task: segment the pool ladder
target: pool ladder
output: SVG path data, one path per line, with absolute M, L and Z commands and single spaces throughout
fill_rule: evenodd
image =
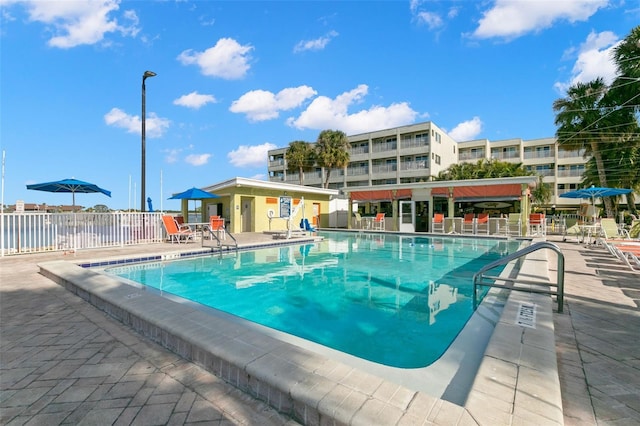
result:
M 210 240 L 216 240 L 218 249 L 222 252 L 222 248 L 223 244 L 218 235 L 218 231 L 214 231 L 209 225 L 205 225 L 204 229 L 209 232 Z M 238 250 L 238 246 L 237 241 L 233 235 L 225 230 L 224 229 L 225 234 L 232 239 L 235 247 L 236 253 Z M 229 244 L 225 244 L 226 247 Z M 203 241 L 204 243 L 204 238 Z
M 474 309 L 477 308 L 478 301 L 477 294 L 477 288 L 481 286 L 503 288 L 512 290 L 555 295 L 558 306 L 558 313 L 563 313 L 564 285 L 564 255 L 558 246 L 549 242 L 544 241 L 535 243 L 507 256 L 490 263 L 481 268 L 473 277 L 473 283 Z M 488 272 L 496 267 L 504 265 L 514 260 L 520 260 L 527 255 L 542 249 L 550 249 L 557 253 L 557 274 L 555 283 L 539 280 L 532 280 L 488 275 Z

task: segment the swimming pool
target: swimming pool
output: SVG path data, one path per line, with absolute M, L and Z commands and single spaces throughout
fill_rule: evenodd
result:
M 399 368 L 417 368 L 429 365 L 444 353 L 473 313 L 473 290 L 471 279 L 479 267 L 519 248 L 520 242 L 504 240 L 407 236 L 403 235 L 329 232 L 320 234 L 325 240 L 314 244 L 266 248 L 221 257 L 217 255 L 172 261 L 109 268 L 107 272 L 156 289 L 160 292 L 178 296 L 376 363 Z

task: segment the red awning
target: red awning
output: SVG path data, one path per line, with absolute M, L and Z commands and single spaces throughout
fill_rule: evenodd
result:
M 488 199 L 499 197 L 520 197 L 522 193 L 521 184 L 499 184 L 495 185 L 465 186 L 453 187 L 453 196 L 455 199 L 462 198 L 490 198 Z M 448 197 L 449 195 L 449 187 L 432 188 L 432 195 L 436 195 Z
M 350 193 L 351 200 L 356 201 L 372 202 L 377 201 L 389 201 L 401 199 L 407 199 L 412 197 L 412 189 L 399 189 L 397 190 L 381 190 L 359 191 L 354 191 Z

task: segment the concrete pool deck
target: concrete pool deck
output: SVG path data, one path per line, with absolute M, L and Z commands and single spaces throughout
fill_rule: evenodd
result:
M 82 261 L 100 258 L 175 251 L 195 247 L 164 244 L 103 250 L 89 250 L 66 256 L 59 253 L 5 257 L 0 260 L 2 270 L 0 289 L 2 346 L 0 374 L 0 422 L 8 424 L 40 423 L 133 424 L 186 424 L 202 420 L 214 424 L 296 424 L 272 408 L 229 385 L 200 367 L 165 350 L 39 274 L 37 264 L 54 260 Z M 336 365 L 325 363 L 324 367 L 336 376 L 336 384 L 323 381 L 305 382 L 305 377 L 297 377 L 301 387 L 315 388 L 325 396 L 321 403 L 336 412 L 337 419 L 349 418 L 357 424 L 400 424 L 556 424 L 639 423 L 640 419 L 639 310 L 640 275 L 627 272 L 600 248 L 586 248 L 575 243 L 558 243 L 566 258 L 566 312 L 549 314 L 552 344 L 555 335 L 556 358 L 551 361 L 544 351 L 536 361 L 558 365 L 560 395 L 548 395 L 556 390 L 532 385 L 545 382 L 536 378 L 518 392 L 506 386 L 517 379 L 526 383 L 527 377 L 489 365 L 481 367 L 487 369 L 486 380 L 477 384 L 484 393 L 472 394 L 466 408 L 406 390 L 355 372 L 347 374 Z M 246 368 L 257 378 L 267 370 L 274 376 L 281 367 L 283 375 L 291 373 L 279 360 L 263 358 L 264 366 L 247 361 Z M 521 415 L 525 410 L 528 414 L 546 410 L 553 413 L 547 417 L 534 418 Z M 245 384 L 265 401 L 272 397 L 256 389 L 257 382 Z M 318 419 L 312 412 L 308 418 L 298 412 L 295 417 L 311 425 Z M 562 399 L 561 407 L 546 406 L 557 397 Z M 141 300 L 129 291 L 130 304 Z M 526 301 L 530 294 L 518 292 L 518 297 Z M 520 348 L 520 341 L 502 349 Z M 270 347 L 271 354 L 285 348 Z M 319 388 L 332 385 L 331 393 Z M 309 354 L 301 353 L 303 365 Z M 527 372 L 524 364 L 518 373 Z M 252 342 L 258 346 L 272 343 Z

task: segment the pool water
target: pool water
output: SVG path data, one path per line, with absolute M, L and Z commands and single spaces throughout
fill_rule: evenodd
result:
M 107 272 L 182 298 L 291 334 L 376 363 L 399 368 L 418 368 L 428 366 L 442 355 L 460 332 L 473 313 L 473 274 L 483 265 L 517 250 L 520 243 L 516 241 L 443 237 L 416 237 L 359 233 L 320 232 L 325 240 L 312 244 L 271 247 L 224 256 L 215 255 L 178 260 L 110 268 Z

